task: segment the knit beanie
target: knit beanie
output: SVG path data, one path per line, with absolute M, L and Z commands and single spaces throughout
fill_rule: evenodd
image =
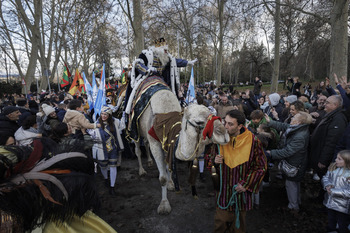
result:
M 274 93 L 269 95 L 269 99 L 271 103 L 272 106 L 276 106 L 279 102 L 280 98 L 280 95 L 278 93 Z
M 297 101 L 297 96 L 295 95 L 291 95 L 287 97 L 286 98 L 285 100 L 290 103 L 295 103 L 293 102 Z
M 5 108 L 4 106 L 3 113 L 5 116 L 6 116 L 12 113 L 13 112 L 17 111 L 18 110 L 20 109 L 14 106 L 6 106 Z
M 112 109 L 107 106 L 103 106 L 101 110 L 101 113 L 104 112 L 110 115 L 112 115 Z
M 48 116 L 53 112 L 55 112 L 55 110 L 52 106 L 45 104 L 44 105 L 43 103 L 42 108 L 46 116 Z

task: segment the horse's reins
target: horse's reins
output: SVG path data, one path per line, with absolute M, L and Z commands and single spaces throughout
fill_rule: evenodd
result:
M 187 123 L 188 123 L 193 127 L 196 129 L 197 136 L 197 140 L 195 149 L 193 153 L 189 158 L 192 158 L 198 151 L 200 143 L 202 140 L 201 134 L 201 130 L 203 130 L 206 126 L 208 122 L 208 119 L 206 125 L 204 126 L 200 126 L 196 125 L 190 121 L 188 120 L 187 119 L 186 124 L 185 130 L 187 130 Z

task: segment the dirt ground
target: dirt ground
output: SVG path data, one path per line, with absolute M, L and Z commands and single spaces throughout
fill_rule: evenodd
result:
M 181 190 L 179 193 L 173 192 L 168 192 L 168 198 L 173 211 L 168 215 L 162 216 L 157 214 L 157 208 L 161 199 L 161 190 L 158 178 L 158 171 L 156 165 L 147 168 L 146 158 L 143 158 L 143 163 L 148 175 L 142 177 L 138 176 L 138 164 L 136 158 L 123 159 L 121 170 L 119 168 L 116 184 L 116 196 L 109 195 L 108 190 L 105 186 L 101 174 L 96 175 L 95 179 L 102 199 L 102 206 L 98 215 L 111 225 L 119 233 L 198 233 L 213 232 L 213 222 L 215 210 L 215 199 L 213 186 L 209 170 L 204 171 L 204 181 L 197 179 L 197 185 L 198 199 L 194 199 L 191 193 L 191 188 L 187 182 L 188 172 L 186 163 L 181 161 L 178 165 L 178 173 Z M 276 171 L 271 169 L 271 181 L 269 187 L 265 187 L 261 193 L 259 208 L 247 212 L 247 229 L 249 233 L 298 232 L 325 232 L 327 214 L 320 200 L 316 200 L 319 184 L 311 179 L 311 175 L 307 175 L 302 185 L 302 203 L 300 212 L 296 217 L 285 210 L 288 202 L 283 180 L 276 179 L 274 175 Z

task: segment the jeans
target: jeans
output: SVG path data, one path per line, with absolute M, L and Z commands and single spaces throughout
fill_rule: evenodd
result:
M 350 231 L 348 227 L 350 224 L 350 215 L 337 211 L 330 209 L 328 209 L 328 222 L 327 231 L 336 231 L 336 225 L 338 224 L 339 227 L 338 232 L 343 233 L 349 233 Z

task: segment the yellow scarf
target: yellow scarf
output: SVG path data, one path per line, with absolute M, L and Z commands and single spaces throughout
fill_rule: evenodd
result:
M 241 134 L 240 134 L 236 137 L 230 137 L 230 141 L 228 144 L 224 145 L 220 145 L 220 152 L 224 157 L 224 163 L 231 168 L 233 168 L 244 163 L 248 161 L 250 156 L 253 137 L 251 132 L 245 128 L 245 132 Z

